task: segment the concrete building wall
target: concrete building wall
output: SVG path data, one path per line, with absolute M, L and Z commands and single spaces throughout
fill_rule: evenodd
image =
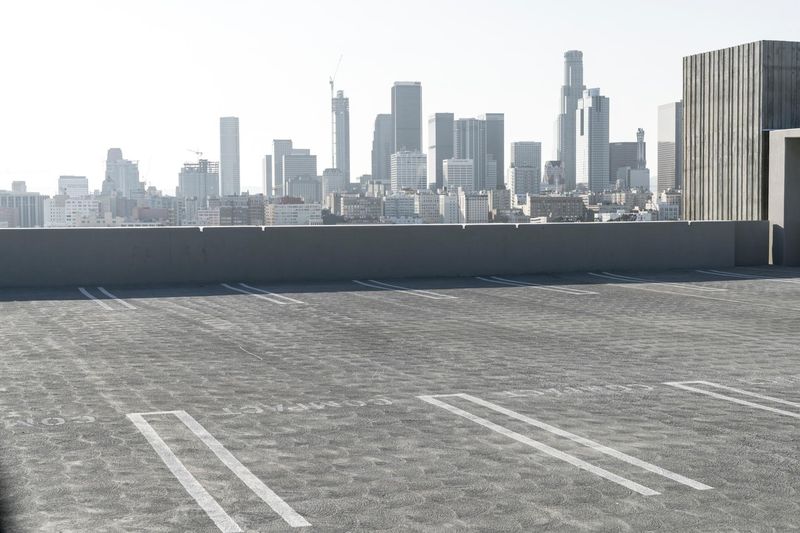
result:
M 693 220 L 761 220 L 768 218 L 768 142 L 765 130 L 800 127 L 800 42 L 759 41 L 687 57 L 683 59 L 684 134 L 684 217 Z
M 757 222 L 666 222 L 615 224 L 494 224 L 463 227 L 459 225 L 274 227 L 165 228 L 37 229 L 7 229 L 0 231 L 0 249 L 16 251 L 0 262 L 0 285 L 5 286 L 58 286 L 225 282 L 230 280 L 269 282 L 342 279 L 498 275 L 516 275 L 548 272 L 730 267 L 739 264 L 766 264 L 769 223 Z M 319 257 L 325 257 L 325 268 L 320 268 Z
M 774 264 L 788 266 L 800 266 L 800 129 L 770 131 L 769 142 L 769 207 L 771 230 L 771 259 Z

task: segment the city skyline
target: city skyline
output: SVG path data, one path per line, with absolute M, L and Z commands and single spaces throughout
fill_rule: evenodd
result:
M 440 63 L 423 52 L 446 46 L 440 37 L 399 50 L 378 40 L 385 30 L 364 23 L 386 17 L 385 7 L 348 1 L 334 6 L 300 1 L 289 6 L 263 6 L 245 2 L 221 10 L 212 2 L 176 2 L 166 7 L 148 3 L 109 5 L 91 2 L 48 4 L 51 16 L 42 21 L 39 8 L 23 5 L 1 7 L 3 21 L 13 21 L 0 38 L 3 48 L 21 51 L 0 59 L 0 64 L 10 81 L 2 107 L 3 127 L 0 142 L 7 149 L 0 164 L 0 189 L 10 188 L 11 181 L 26 180 L 30 189 L 53 195 L 58 175 L 87 175 L 92 189 L 101 189 L 106 150 L 119 146 L 128 159 L 139 161 L 142 181 L 172 194 L 182 165 L 194 159 L 187 149 L 202 150 L 210 160 L 219 160 L 218 117 L 241 117 L 241 191 L 261 192 L 261 157 L 271 151 L 272 139 L 290 138 L 327 160 L 330 145 L 328 81 L 340 53 L 345 55 L 335 85 L 351 99 L 351 180 L 371 171 L 370 152 L 375 115 L 390 111 L 389 87 L 397 80 L 419 80 L 423 86 L 423 124 L 435 112 L 452 112 L 459 117 L 474 117 L 487 110 L 505 113 L 505 154 L 511 141 L 542 141 L 543 160 L 552 159 L 555 146 L 553 127 L 563 75 L 563 52 L 574 49 L 584 53 L 584 84 L 601 89 L 614 103 L 610 141 L 633 141 L 640 126 L 655 140 L 658 106 L 681 99 L 681 58 L 686 55 L 758 39 L 793 39 L 792 13 L 800 13 L 796 5 L 780 1 L 785 16 L 774 20 L 743 2 L 737 9 L 718 10 L 722 2 L 692 2 L 697 20 L 682 21 L 677 3 L 633 15 L 631 1 L 604 7 L 607 19 L 619 15 L 628 30 L 618 38 L 604 39 L 595 31 L 584 31 L 592 17 L 582 17 L 568 33 L 547 28 L 568 15 L 566 8 L 531 6 L 505 1 L 504 18 L 491 21 L 508 27 L 501 42 L 464 43 L 467 52 Z M 439 2 L 433 5 L 411 2 L 427 8 L 393 15 L 389 28 L 401 28 L 413 23 L 421 34 L 443 15 L 463 24 L 485 16 L 475 10 L 476 3 Z M 283 37 L 299 24 L 292 17 L 313 5 L 320 16 L 314 18 L 310 43 L 292 40 L 293 54 L 274 54 Z M 285 27 L 267 35 L 259 24 L 266 11 L 286 19 Z M 668 47 L 662 44 L 674 30 L 669 23 L 680 21 L 687 30 Z M 185 71 L 206 69 L 204 84 L 188 84 Z M 690 30 L 712 16 L 721 22 L 702 34 Z M 177 42 L 194 31 L 207 34 L 190 47 Z M 342 19 L 336 29 L 321 25 L 327 11 Z M 284 74 L 274 79 L 263 76 L 263 58 L 269 58 L 270 70 Z M 656 142 L 650 142 L 647 155 L 656 176 Z M 536 35 L 511 31 L 536 21 Z M 141 27 L 148 27 L 148 40 L 141 39 Z M 585 8 L 593 12 L 601 9 L 586 2 Z M 423 146 L 427 146 L 427 128 L 423 127 Z M 52 83 L 53 77 L 75 83 Z M 57 40 L 60 47 L 45 46 Z

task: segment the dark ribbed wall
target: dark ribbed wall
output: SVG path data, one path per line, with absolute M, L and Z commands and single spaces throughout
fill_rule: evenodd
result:
M 754 220 L 767 218 L 768 144 L 763 130 L 800 127 L 800 42 L 760 41 L 687 57 L 683 60 L 684 133 L 684 217 L 691 220 Z

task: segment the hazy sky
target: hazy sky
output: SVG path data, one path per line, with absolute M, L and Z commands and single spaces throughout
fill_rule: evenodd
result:
M 390 88 L 395 79 L 423 82 L 423 116 L 448 110 L 463 118 L 494 111 L 506 113 L 506 141 L 541 140 L 545 159 L 551 158 L 564 50 L 577 49 L 584 51 L 585 82 L 611 98 L 611 141 L 634 140 L 637 126 L 647 130 L 649 167 L 656 172 L 656 106 L 681 98 L 681 59 L 684 55 L 761 39 L 800 40 L 800 3 L 796 0 L 739 1 L 705 0 L 634 1 L 430 0 L 247 1 L 243 0 L 104 0 L 2 1 L 0 11 L 0 189 L 9 189 L 12 180 L 26 180 L 30 189 L 53 195 L 60 174 L 87 175 L 92 189 L 101 187 L 107 148 L 121 147 L 126 158 L 138 160 L 144 180 L 173 195 L 181 165 L 196 158 L 187 149 L 201 150 L 211 159 L 219 158 L 218 118 L 227 115 L 240 116 L 242 188 L 261 192 L 261 157 L 270 152 L 272 138 L 290 138 L 318 155 L 320 172 L 330 164 L 330 108 L 328 78 L 344 54 L 336 85 L 351 99 L 351 175 L 369 174 L 372 131 L 375 114 L 390 111 Z

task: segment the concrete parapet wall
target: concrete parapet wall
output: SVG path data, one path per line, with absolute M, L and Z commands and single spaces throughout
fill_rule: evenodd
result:
M 269 282 L 371 278 L 450 277 L 582 271 L 730 267 L 739 264 L 768 264 L 769 223 L 765 221 L 747 222 L 687 222 L 548 224 L 515 225 L 511 224 L 457 225 L 265 227 L 53 229 L 0 229 L 0 287 L 204 283 L 228 281 L 258 281 Z

